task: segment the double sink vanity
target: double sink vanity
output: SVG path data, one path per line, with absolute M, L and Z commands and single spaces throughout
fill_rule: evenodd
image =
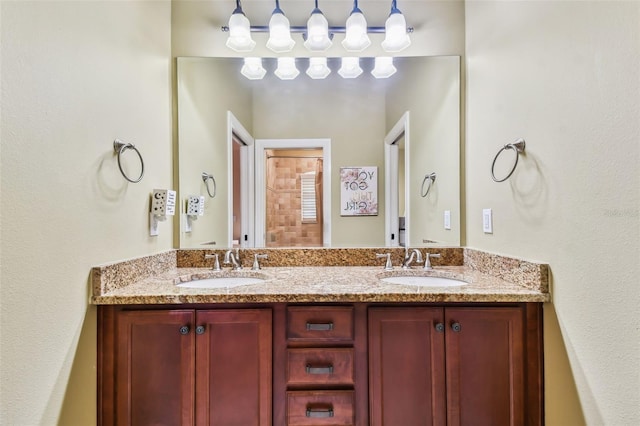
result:
M 240 249 L 241 269 L 234 270 L 221 262 L 222 270 L 212 270 L 214 253 L 222 259 L 225 250 L 177 250 L 92 268 L 93 304 L 98 305 L 98 423 L 104 425 L 168 424 L 183 425 L 416 425 L 420 424 L 543 425 L 542 303 L 549 301 L 548 266 L 464 248 L 420 249 L 441 256 L 432 260 L 433 268 L 426 270 L 420 263 L 403 270 L 404 249 L 344 248 L 292 249 Z M 393 270 L 386 270 L 381 253 L 389 253 Z M 257 270 L 251 269 L 256 254 L 266 254 Z

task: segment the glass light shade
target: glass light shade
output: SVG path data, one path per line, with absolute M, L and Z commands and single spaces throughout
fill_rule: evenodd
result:
M 278 77 L 283 80 L 293 80 L 299 75 L 299 71 L 296 67 L 295 62 L 295 58 L 291 57 L 279 57 L 277 60 L 277 68 L 274 73 Z
M 307 70 L 306 69 L 306 74 L 313 79 L 323 79 L 327 77 L 331 72 L 330 68 L 327 65 L 327 57 L 310 57 L 309 60 L 309 66 Z
M 393 57 L 375 57 L 375 63 L 374 68 L 370 73 L 376 78 L 388 78 L 395 74 L 397 70 L 393 63 Z
M 346 79 L 351 78 L 355 78 L 362 74 L 363 71 L 359 63 L 359 57 L 343 57 L 342 60 L 341 67 L 338 72 L 342 77 Z
M 262 59 L 258 57 L 246 57 L 244 60 L 244 64 L 241 70 L 241 74 L 247 78 L 251 80 L 259 80 L 263 78 L 266 74 L 266 70 L 262 64 Z
M 250 27 L 250 23 L 247 17 L 242 12 L 235 12 L 230 17 L 228 26 L 229 28 L 229 36 L 226 43 L 226 46 L 237 52 L 249 52 L 255 47 L 256 43 L 251 37 Z
M 329 37 L 328 26 L 328 22 L 322 13 L 316 8 L 312 13 L 307 23 L 307 38 L 304 44 L 306 48 L 312 51 L 324 51 L 331 47 L 332 43 L 331 39 Z
M 411 44 L 410 38 L 407 32 L 406 21 L 403 15 L 396 11 L 389 16 L 385 24 L 385 38 L 381 45 L 382 49 L 388 52 L 398 52 L 403 50 Z
M 289 20 L 284 14 L 276 9 L 272 15 L 269 24 L 269 38 L 266 45 L 269 49 L 277 53 L 289 52 L 293 49 L 295 42 L 291 37 Z
M 371 43 L 367 33 L 367 23 L 365 17 L 359 9 L 355 9 L 351 14 L 346 23 L 346 34 L 344 39 L 342 42 L 343 47 L 348 51 L 355 52 L 359 52 L 367 48 Z

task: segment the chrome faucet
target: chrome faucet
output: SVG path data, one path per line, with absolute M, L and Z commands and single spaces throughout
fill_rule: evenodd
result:
M 385 264 L 384 266 L 384 270 L 390 271 L 393 270 L 393 266 L 391 260 L 391 253 L 387 253 L 381 254 L 382 253 L 377 253 L 376 256 L 376 258 L 386 258 Z
M 254 260 L 252 268 L 253 271 L 262 269 L 259 263 L 259 259 L 267 259 L 269 255 L 265 254 L 255 254 L 254 256 Z
M 442 256 L 439 254 L 432 254 L 427 252 L 428 253 L 425 253 L 424 270 L 431 270 L 433 269 L 430 259 L 433 258 L 439 258 Z
M 214 253 L 216 254 L 206 255 L 205 254 L 205 259 L 209 259 L 213 258 L 215 259 L 214 262 L 212 269 L 212 270 L 216 271 L 220 271 L 221 269 L 219 262 L 219 258 L 218 253 Z
M 241 270 L 242 268 L 240 257 L 239 249 L 235 249 L 235 251 L 231 249 L 226 251 L 223 263 L 226 264 L 232 264 L 232 270 Z
M 405 253 L 404 260 L 402 266 L 403 269 L 408 269 L 411 267 L 411 263 L 414 262 L 414 256 L 416 263 L 423 263 L 423 258 L 422 254 L 420 250 L 416 248 L 411 250 L 407 247 L 405 247 Z

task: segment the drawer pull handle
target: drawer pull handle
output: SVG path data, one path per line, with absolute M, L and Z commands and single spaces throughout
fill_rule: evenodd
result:
M 326 323 L 313 323 L 307 322 L 306 325 L 306 329 L 309 331 L 329 331 L 333 330 L 333 324 L 332 322 Z
M 327 408 L 329 409 L 323 408 L 322 409 L 316 408 L 307 408 L 306 413 L 306 417 L 311 418 L 329 418 L 334 416 L 334 413 L 333 408 Z
M 306 373 L 309 374 L 318 374 L 316 375 L 325 374 L 333 374 L 333 367 L 332 365 L 326 366 L 318 366 L 314 367 L 310 365 L 306 365 Z

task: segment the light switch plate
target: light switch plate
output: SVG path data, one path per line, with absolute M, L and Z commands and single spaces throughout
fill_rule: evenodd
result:
M 449 230 L 451 229 L 451 214 L 450 210 L 445 210 L 444 213 L 444 229 Z
M 491 234 L 492 232 L 492 210 L 490 209 L 483 209 L 482 214 L 483 212 L 483 232 Z

